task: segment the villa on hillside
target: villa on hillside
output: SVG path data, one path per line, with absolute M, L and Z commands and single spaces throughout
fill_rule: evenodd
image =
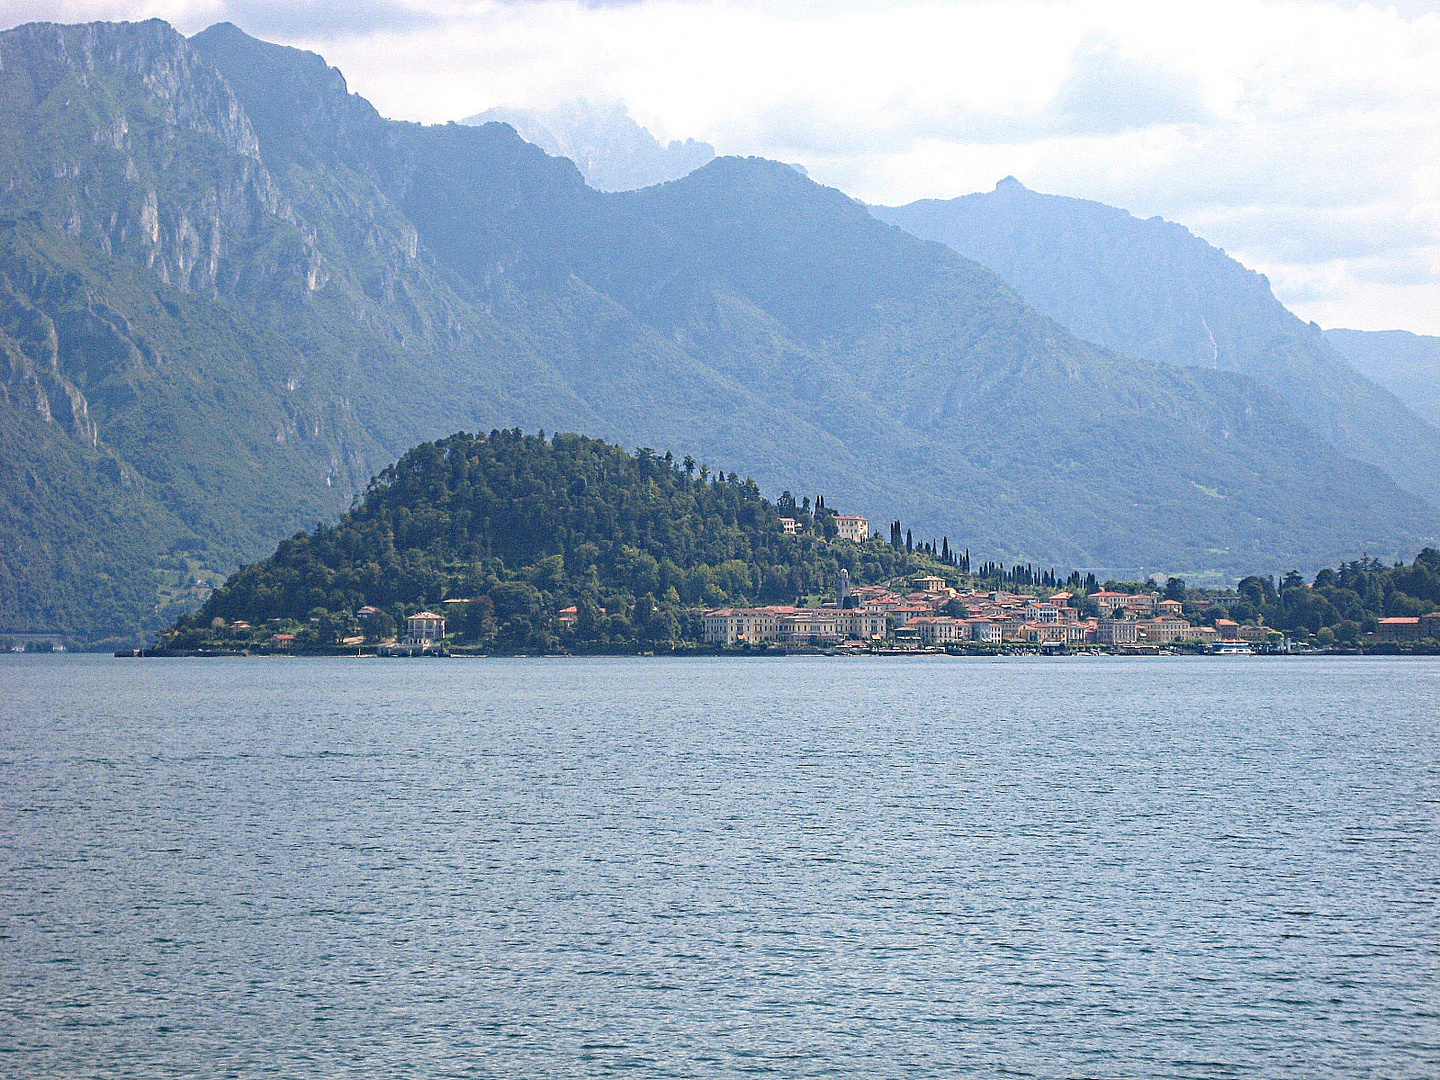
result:
M 439 615 L 425 610 L 407 617 L 407 633 L 406 644 L 421 645 L 438 642 L 445 636 L 445 618 Z
M 870 537 L 870 524 L 867 518 L 851 515 L 835 515 L 833 519 L 840 539 L 861 543 Z M 784 533 L 797 536 L 803 528 L 797 518 L 782 516 L 778 519 Z

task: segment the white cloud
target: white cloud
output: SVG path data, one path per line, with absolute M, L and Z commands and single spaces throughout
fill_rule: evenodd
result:
M 1036 189 L 1092 198 L 1181 221 L 1272 277 L 1278 292 L 1303 315 L 1328 325 L 1393 326 L 1440 334 L 1440 214 L 1440 0 L 1382 0 L 1376 3 L 1293 0 L 974 0 L 952 3 L 917 0 L 590 0 L 370 0 L 362 7 L 275 0 L 0 0 L 0 19 L 164 17 L 190 33 L 217 19 L 321 52 L 388 116 L 432 122 L 454 119 L 500 105 L 546 108 L 577 99 L 620 101 L 661 139 L 695 137 L 725 152 L 756 153 L 804 164 L 813 176 L 868 201 L 895 202 L 981 191 L 1012 172 Z

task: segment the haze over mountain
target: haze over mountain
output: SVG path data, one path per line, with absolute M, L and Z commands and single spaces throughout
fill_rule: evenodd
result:
M 1440 507 L 1440 432 L 1412 412 L 1395 394 L 1369 380 L 1340 355 L 1318 327 L 1298 319 L 1275 298 L 1268 281 L 1177 224 L 1158 218 L 1141 220 L 1120 209 L 1095 202 L 1033 192 L 1010 176 L 992 191 L 946 200 L 924 200 L 899 207 L 874 207 L 874 215 L 925 239 L 937 241 L 997 272 L 1030 303 L 1083 338 L 1128 355 L 1166 363 L 1240 372 L 1263 382 L 1284 396 L 1301 420 L 1342 451 L 1383 468 L 1402 485 Z
M 579 168 L 588 185 L 603 191 L 631 190 L 681 178 L 715 158 L 714 146 L 693 139 L 673 140 L 663 145 L 649 130 L 633 120 L 623 102 L 598 103 L 580 100 L 543 110 L 501 106 L 467 118 L 462 123 L 476 125 L 492 122 L 510 123 L 524 139 L 557 156 L 569 158 Z
M 37 23 L 0 34 L 0 340 L 6 391 L 0 405 L 0 524 L 15 541 L 0 551 L 0 630 L 59 629 L 94 636 L 163 626 L 202 583 L 272 549 L 277 537 L 343 510 L 371 476 L 413 444 L 461 429 L 570 429 L 624 444 L 690 450 L 709 464 L 879 518 L 902 517 L 920 536 L 943 535 L 981 557 L 1092 567 L 1235 571 L 1321 565 L 1361 551 L 1399 556 L 1440 532 L 1440 513 L 1314 434 L 1271 389 L 1236 373 L 1131 360 L 1078 340 L 977 264 L 874 219 L 859 203 L 776 162 L 722 157 L 674 183 L 613 195 L 593 190 L 570 161 L 549 156 L 503 124 L 423 126 L 384 120 L 316 55 L 260 42 L 223 23 L 187 41 L 161 21 L 64 27 Z
M 1325 331 L 1326 339 L 1362 373 L 1400 398 L 1417 414 L 1435 426 L 1440 428 L 1440 337 L 1420 335 L 1401 330 L 1381 331 L 1361 331 L 1337 328 Z

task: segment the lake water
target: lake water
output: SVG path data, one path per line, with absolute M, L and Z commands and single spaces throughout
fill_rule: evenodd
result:
M 165 660 L 0 656 L 0 1074 L 18 1077 L 992 1077 L 1437 1077 L 1440 1069 L 1440 661 L 1415 659 L 1045 659 Z

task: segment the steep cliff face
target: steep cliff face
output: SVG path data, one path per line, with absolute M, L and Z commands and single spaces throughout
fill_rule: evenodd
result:
M 772 161 L 721 159 L 672 184 L 621 195 L 590 190 L 570 161 L 549 157 L 504 125 L 425 127 L 382 120 L 321 58 L 216 27 L 188 42 L 161 23 L 23 28 L 0 35 L 0 392 L 0 519 L 31 537 L 3 554 L 0 631 L 40 625 L 90 634 L 166 623 L 194 585 L 272 548 L 275 538 L 341 510 L 375 472 L 414 443 L 452 432 L 514 426 L 581 431 L 628 445 L 668 447 L 780 489 L 821 492 L 865 514 L 897 517 L 991 557 L 1185 571 L 1319 563 L 1362 550 L 1399 554 L 1440 529 L 1437 514 L 1307 430 L 1276 395 L 1243 376 L 1135 362 L 1078 341 L 981 266 L 874 220 L 852 200 Z M 46 505 L 69 508 L 47 525 Z
M 5 377 L 0 383 L 0 394 L 7 404 L 36 415 L 45 422 L 58 423 L 79 443 L 92 449 L 99 445 L 98 428 L 90 413 L 89 403 L 78 387 L 62 372 L 59 359 L 60 335 L 52 317 L 32 305 L 6 280 L 0 282 L 0 316 L 4 319 L 0 332 L 0 353 L 6 362 Z M 105 319 L 110 312 L 86 312 L 101 327 L 108 329 Z
M 226 82 L 164 23 L 154 20 L 119 30 L 99 23 L 86 26 L 27 25 L 0 36 L 0 62 L 4 68 L 5 108 L 0 111 L 0 171 L 8 209 L 42 217 L 46 224 L 107 253 L 141 262 L 162 282 L 188 292 L 208 293 L 234 286 L 241 273 L 241 254 L 261 239 L 286 230 L 288 215 L 261 159 L 255 131 Z M 301 265 L 308 261 L 301 242 L 294 254 Z

